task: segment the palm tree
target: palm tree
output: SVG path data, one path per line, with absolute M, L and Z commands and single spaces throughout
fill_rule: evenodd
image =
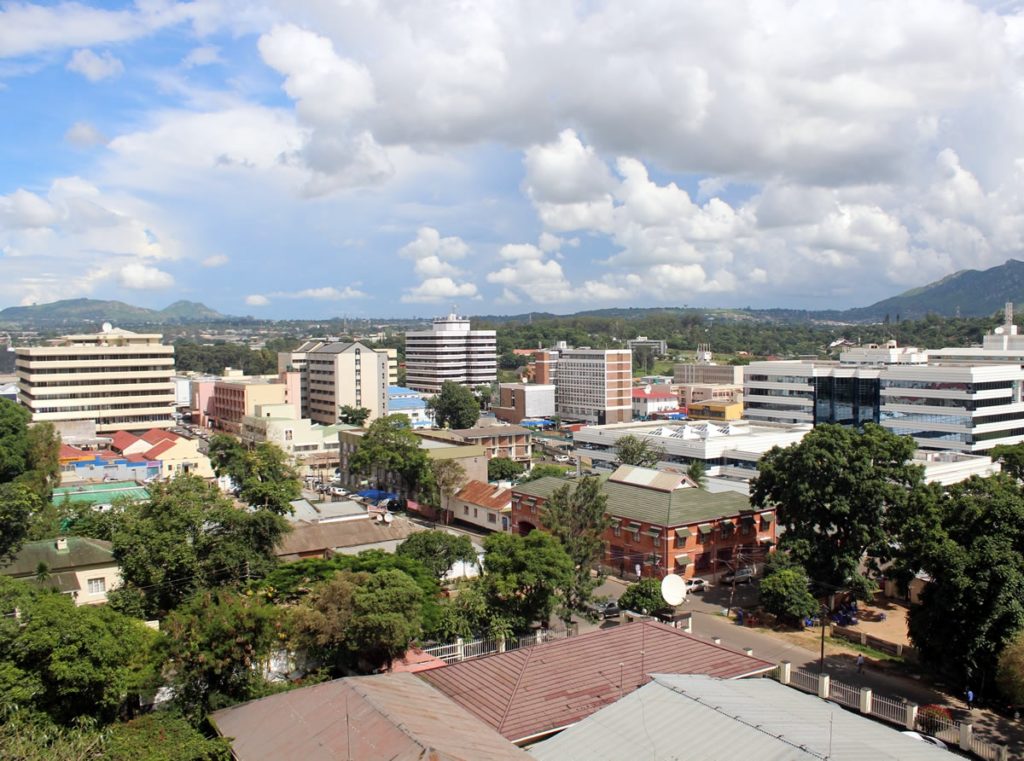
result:
M 689 465 L 687 471 L 688 476 L 698 487 L 702 489 L 706 488 L 706 473 L 704 463 L 698 460 L 694 460 Z

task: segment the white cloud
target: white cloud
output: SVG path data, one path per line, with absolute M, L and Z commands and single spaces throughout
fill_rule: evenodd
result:
M 64 138 L 67 142 L 74 146 L 83 148 L 106 144 L 108 140 L 95 126 L 87 122 L 81 121 L 77 121 L 66 132 Z
M 218 47 L 211 45 L 204 45 L 191 50 L 182 61 L 182 65 L 186 68 L 192 68 L 216 64 L 225 63 Z
M 334 301 L 363 298 L 368 297 L 366 293 L 356 288 L 349 286 L 339 289 L 331 286 L 313 288 L 290 292 L 276 292 L 269 295 L 273 297 L 291 299 L 304 299 Z
M 549 304 L 570 301 L 574 296 L 571 286 L 566 277 L 560 264 L 553 259 L 546 259 L 543 251 L 538 247 L 528 244 L 508 244 L 501 249 L 500 256 L 507 264 L 499 270 L 488 274 L 486 281 L 504 286 L 503 295 L 505 302 L 510 301 L 509 296 L 518 299 L 517 293 L 537 303 Z
M 216 254 L 203 259 L 201 263 L 203 267 L 212 268 L 221 267 L 230 262 L 229 257 L 223 254 Z
M 433 303 L 455 298 L 479 298 L 477 287 L 470 282 L 457 283 L 450 277 L 438 277 L 436 278 L 429 278 L 415 287 L 407 290 L 400 299 L 404 303 Z
M 269 305 L 270 301 L 266 296 L 259 294 L 251 294 L 245 297 L 245 303 L 250 306 L 255 306 L 260 307 Z
M 168 273 L 151 266 L 139 263 L 131 263 L 122 267 L 118 273 L 118 279 L 121 285 L 127 288 L 143 290 L 156 290 L 169 288 L 174 285 L 174 278 Z
M 74 52 L 67 65 L 67 69 L 81 74 L 92 82 L 96 82 L 105 79 L 119 76 L 124 70 L 123 63 L 108 51 L 103 51 L 99 56 L 88 49 L 81 49 Z

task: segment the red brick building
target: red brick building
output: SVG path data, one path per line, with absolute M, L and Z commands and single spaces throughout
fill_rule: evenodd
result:
M 602 486 L 608 498 L 606 511 L 611 523 L 604 536 L 605 547 L 604 564 L 610 572 L 660 578 L 670 572 L 686 577 L 703 576 L 715 581 L 719 575 L 735 568 L 760 565 L 776 542 L 775 510 L 755 510 L 744 495 L 733 492 L 712 493 L 696 487 L 684 476 L 650 469 L 621 466 Z M 555 490 L 572 481 L 549 477 L 512 487 L 512 531 L 525 535 L 535 528 L 543 529 L 541 508 Z

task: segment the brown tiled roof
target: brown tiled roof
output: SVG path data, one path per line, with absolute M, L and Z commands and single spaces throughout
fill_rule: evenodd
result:
M 512 489 L 492 485 L 481 481 L 471 480 L 456 494 L 457 498 L 466 502 L 492 509 L 498 510 L 511 506 Z
M 238 761 L 278 761 L 282 759 L 300 759 L 304 761 L 335 761 L 339 759 L 414 761 L 527 761 L 531 758 L 434 688 L 409 673 L 398 673 L 340 679 L 275 695 L 217 711 L 209 717 L 219 733 L 232 739 L 232 756 Z
M 153 428 L 147 431 L 140 436 L 140 438 L 151 444 L 156 444 L 163 440 L 176 440 L 180 437 L 172 432 L 162 429 Z
M 424 529 L 403 518 L 395 518 L 389 525 L 368 518 L 360 519 L 313 523 L 298 522 L 294 524 L 292 530 L 281 539 L 276 551 L 277 556 L 310 554 L 335 548 L 352 547 L 390 541 L 403 540 L 413 533 Z
M 177 442 L 173 440 L 162 440 L 142 455 L 148 460 L 156 460 L 167 451 L 175 446 Z
M 122 452 L 133 444 L 140 440 L 139 438 L 125 431 L 116 431 L 111 438 L 111 447 L 118 452 Z
M 422 673 L 422 677 L 513 742 L 548 733 L 575 723 L 647 683 L 652 673 L 701 674 L 728 679 L 762 673 L 775 665 L 698 639 L 682 631 L 657 622 L 634 622 L 565 639 L 454 664 Z

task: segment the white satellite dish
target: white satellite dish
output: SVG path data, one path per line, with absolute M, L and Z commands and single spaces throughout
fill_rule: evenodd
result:
M 676 606 L 680 604 L 685 600 L 686 594 L 686 584 L 683 578 L 676 574 L 668 574 L 663 579 L 661 585 L 661 593 L 664 600 L 669 606 Z
M 393 515 L 390 513 L 386 513 L 383 515 L 383 519 L 386 524 L 391 524 L 393 520 Z
M 111 332 L 113 328 L 112 324 L 108 322 L 104 322 L 102 325 L 102 332 L 107 333 Z

